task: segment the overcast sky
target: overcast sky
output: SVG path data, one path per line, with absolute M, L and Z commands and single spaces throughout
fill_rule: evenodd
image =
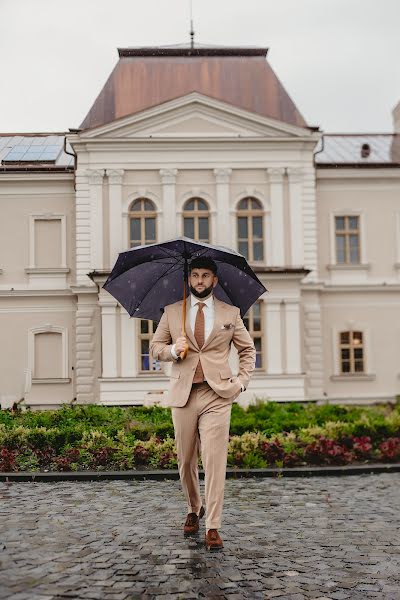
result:
M 268 60 L 308 123 L 331 132 L 392 132 L 391 110 L 400 99 L 400 33 L 400 0 L 192 0 L 196 39 L 200 43 L 268 46 Z M 171 44 L 189 42 L 189 0 L 0 0 L 0 53 L 1 59 L 0 132 L 64 131 L 80 125 L 118 59 L 116 47 Z

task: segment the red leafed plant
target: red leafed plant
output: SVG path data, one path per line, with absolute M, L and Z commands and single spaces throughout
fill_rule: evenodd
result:
M 134 460 L 136 465 L 143 465 L 147 464 L 148 461 L 150 456 L 150 451 L 141 445 L 137 445 L 134 449 Z
M 0 451 L 0 471 L 8 472 L 17 471 L 18 467 L 16 461 L 16 456 L 17 452 L 4 447 Z
M 281 461 L 285 459 L 285 451 L 279 439 L 277 437 L 274 441 L 270 442 L 263 442 L 261 445 L 261 449 L 263 457 L 265 458 L 269 465 L 276 464 L 276 461 Z
M 370 458 L 373 447 L 370 436 L 363 436 L 361 437 L 352 437 L 353 445 L 353 450 L 357 458 L 364 459 Z
M 317 440 L 307 445 L 304 450 L 304 456 L 307 462 L 311 464 L 341 465 L 350 463 L 354 457 L 353 453 L 335 440 L 322 437 Z
M 400 437 L 393 438 L 389 438 L 379 444 L 380 459 L 386 462 L 394 461 L 400 459 Z

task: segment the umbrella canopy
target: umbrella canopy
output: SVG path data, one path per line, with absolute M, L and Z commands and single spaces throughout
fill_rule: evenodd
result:
M 217 265 L 218 283 L 213 292 L 217 298 L 227 303 L 238 307 L 242 317 L 261 295 L 267 290 L 254 273 L 243 256 L 237 252 L 228 248 L 198 242 L 186 237 L 180 237 L 160 243 L 138 246 L 120 254 L 108 278 L 103 287 L 126 309 L 130 316 L 159 321 L 166 306 L 182 299 L 184 295 L 184 281 L 187 287 L 188 266 L 193 259 L 202 256 L 212 258 Z

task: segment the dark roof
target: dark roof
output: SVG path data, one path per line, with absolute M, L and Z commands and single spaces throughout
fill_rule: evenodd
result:
M 235 48 L 212 46 L 196 46 L 185 45 L 179 46 L 132 48 L 119 48 L 119 60 L 103 88 L 80 127 L 84 129 L 96 127 L 192 93 L 196 92 L 257 114 L 300 127 L 307 127 L 306 122 L 287 93 L 266 59 L 267 48 Z
M 0 171 L 41 171 L 45 170 L 60 171 L 67 171 L 74 168 L 74 157 L 64 152 L 64 147 L 65 133 L 36 133 L 32 134 L 22 133 L 20 134 L 0 134 Z M 67 143 L 67 147 L 68 153 L 72 151 Z
M 324 134 L 317 147 L 315 153 L 315 162 L 318 167 L 335 167 L 339 166 L 348 167 L 354 166 L 357 167 L 400 166 L 400 134 L 383 133 L 367 134 Z M 364 156 L 361 152 L 364 146 Z

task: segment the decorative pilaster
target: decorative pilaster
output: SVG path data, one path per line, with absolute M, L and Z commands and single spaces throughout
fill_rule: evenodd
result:
M 176 179 L 178 171 L 177 169 L 162 169 L 159 171 L 161 179 L 163 191 L 163 209 L 164 223 L 163 238 L 166 240 L 170 239 L 176 236 L 177 229 L 176 222 Z
M 77 294 L 77 306 L 75 326 L 75 376 L 76 396 L 78 404 L 91 404 L 96 402 L 97 398 L 97 378 L 99 366 L 96 362 L 96 331 L 100 330 L 96 322 L 98 316 L 97 293 L 79 292 L 80 288 L 76 288 Z
M 110 239 L 110 254 L 109 259 L 111 268 L 113 267 L 118 255 L 123 249 L 123 232 L 122 228 L 123 224 L 122 205 L 122 186 L 124 170 L 120 169 L 108 169 L 106 173 L 108 177 L 109 189 L 109 217 Z
M 304 260 L 304 266 L 312 271 L 306 277 L 307 282 L 317 281 L 318 277 L 318 255 L 317 232 L 317 220 L 315 171 L 315 167 L 310 163 L 303 171 L 303 178 L 302 195 L 303 205 L 302 209 L 303 215 L 303 238 Z
M 217 236 L 214 238 L 217 244 L 229 247 L 233 247 L 233 240 L 232 238 L 233 232 L 230 228 L 226 226 L 230 214 L 229 199 L 229 183 L 232 169 L 228 168 L 218 168 L 213 170 L 216 181 L 217 221 Z
M 101 308 L 102 336 L 102 377 L 107 378 L 114 378 L 118 376 L 118 336 L 117 327 L 118 307 L 116 302 L 102 300 L 100 304 Z
M 267 342 L 267 370 L 268 374 L 282 374 L 283 370 L 282 365 L 282 335 L 281 312 L 281 305 L 280 301 L 266 301 L 266 320 Z
M 323 398 L 324 373 L 323 360 L 323 341 L 321 308 L 318 293 L 313 291 L 308 291 L 304 300 L 304 336 L 305 358 L 306 382 L 306 396 L 310 399 L 319 399 Z
M 290 246 L 291 250 L 290 265 L 299 267 L 304 265 L 303 240 L 303 225 L 302 202 L 302 170 L 299 168 L 288 168 L 287 170 L 289 181 L 289 208 L 290 230 Z
M 92 270 L 91 266 L 90 243 L 90 209 L 89 186 L 87 172 L 77 169 L 76 174 L 76 187 L 75 222 L 76 238 L 75 242 L 76 248 L 76 284 L 88 287 L 94 286 L 86 275 Z
M 286 356 L 286 373 L 291 374 L 297 374 L 301 373 L 301 344 L 300 321 L 300 305 L 298 300 L 285 300 L 284 308 L 285 320 L 285 334 L 286 338 L 285 342 Z
M 104 268 L 103 251 L 103 184 L 104 170 L 99 170 L 89 169 L 87 172 L 89 180 L 90 202 L 90 214 L 91 264 L 92 270 L 100 270 Z
M 136 343 L 136 326 L 139 320 L 138 319 L 130 318 L 128 313 L 123 309 L 120 310 L 120 328 L 121 350 L 121 377 L 134 377 L 138 375 L 137 363 L 137 359 L 135 355 Z
M 284 168 L 268 168 L 267 172 L 269 180 L 270 186 L 271 216 L 272 225 L 271 229 L 272 239 L 272 247 L 271 266 L 284 266 L 285 262 L 284 249 L 285 242 L 284 235 L 284 210 L 283 187 L 283 178 L 285 170 Z

